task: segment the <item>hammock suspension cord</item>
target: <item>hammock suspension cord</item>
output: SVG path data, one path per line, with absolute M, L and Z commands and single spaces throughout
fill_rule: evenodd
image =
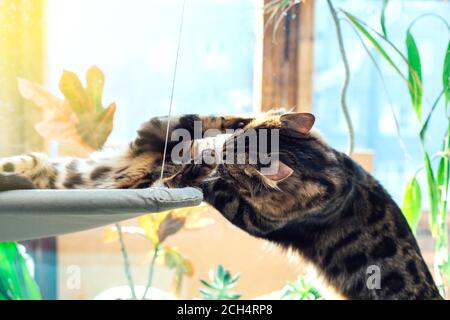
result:
M 180 49 L 181 43 L 182 33 L 184 18 L 185 6 L 186 0 L 183 0 L 180 23 L 178 33 L 178 40 L 176 52 L 174 69 L 173 73 L 172 82 L 171 93 L 169 107 L 169 111 L 166 131 L 164 149 L 162 164 L 160 178 L 159 184 L 163 183 L 162 182 L 164 171 L 165 162 L 169 136 L 169 132 L 172 113 L 172 109 L 176 79 L 178 63 Z

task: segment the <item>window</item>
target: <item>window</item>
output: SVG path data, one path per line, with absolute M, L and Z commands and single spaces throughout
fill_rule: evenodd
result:
M 232 114 L 280 108 L 311 112 L 316 116 L 316 126 L 335 149 L 346 151 L 349 136 L 340 107 L 340 93 L 344 78 L 335 29 L 326 0 L 306 0 L 299 6 L 294 6 L 274 30 L 261 8 L 273 0 L 186 0 L 181 38 L 179 32 L 183 9 L 181 0 L 0 0 L 0 157 L 39 150 L 64 156 L 86 156 L 71 145 L 56 145 L 37 134 L 34 124 L 42 119 L 42 110 L 22 98 L 17 87 L 17 77 L 40 83 L 53 94 L 60 95 L 59 82 L 63 69 L 75 72 L 83 82 L 86 70 L 94 64 L 105 73 L 104 104 L 115 101 L 117 105 L 113 130 L 106 145 L 123 145 L 133 139 L 140 124 L 154 116 L 168 115 L 174 75 L 178 40 L 181 40 L 174 90 L 173 114 Z M 242 274 L 235 291 L 243 293 L 243 298 L 280 298 L 280 289 L 299 276 L 298 266 L 289 263 L 285 255 L 235 227 L 214 210 L 208 208 L 201 212 L 208 222 L 198 230 L 183 230 L 167 239 L 168 250 L 153 260 L 155 249 L 143 235 L 137 220 L 123 222 L 124 238 L 134 284 L 143 288 L 147 282 L 150 262 L 156 262 L 151 292 L 153 298 L 173 298 L 172 292 L 185 299 L 199 298 L 200 279 L 207 279 L 209 271 L 223 265 L 232 272 Z M 367 46 L 383 75 L 382 79 L 352 26 L 342 19 L 343 35 L 351 69 L 351 79 L 347 99 L 355 131 L 357 153 L 367 151 L 374 157 L 373 173 L 400 205 L 405 182 L 423 161 L 418 141 L 418 123 L 413 113 L 406 85 L 372 46 Z M 124 266 L 121 244 L 113 225 L 25 243 L 32 259 L 27 259 L 45 299 L 128 298 L 129 273 Z M 414 18 L 421 16 L 412 29 L 420 50 L 425 90 L 423 106 L 425 116 L 441 89 L 442 65 L 449 38 L 446 25 L 428 13 L 437 13 L 450 22 L 449 2 L 438 0 L 390 1 L 386 15 L 389 37 L 395 44 L 404 44 L 406 30 Z M 378 30 L 382 1 L 333 0 L 335 7 L 347 10 Z M 442 114 L 435 113 L 428 137 L 439 137 L 426 142 L 430 151 L 439 149 L 446 123 Z M 428 229 L 417 237 L 428 263 L 432 261 L 432 239 Z M 181 281 L 173 268 L 168 267 L 165 254 L 182 262 L 185 269 Z M 406 151 L 402 150 L 392 111 L 396 116 Z M 422 188 L 423 202 L 428 201 Z M 304 285 L 301 278 L 296 284 Z
M 400 204 L 402 200 L 404 184 L 420 166 L 422 162 L 418 137 L 419 125 L 413 113 L 407 88 L 405 84 L 371 45 L 367 46 L 375 58 L 383 73 L 388 95 L 385 90 L 375 67 L 356 34 L 349 23 L 342 23 L 346 48 L 351 70 L 351 80 L 347 99 L 355 129 L 356 149 L 363 150 L 369 149 L 374 151 L 374 174 Z M 344 151 L 346 150 L 348 139 L 345 121 L 340 110 L 340 92 L 343 80 L 343 67 L 337 44 L 335 29 L 325 1 L 316 1 L 315 25 L 314 78 L 313 110 L 318 119 L 317 126 L 333 146 Z M 430 16 L 420 19 L 412 29 L 420 51 L 425 95 L 423 105 L 425 116 L 442 88 L 442 69 L 447 43 L 443 35 L 448 34 L 446 27 L 441 21 Z M 405 43 L 406 30 L 413 19 L 425 13 L 438 13 L 449 22 L 450 16 L 449 4 L 444 1 L 409 1 L 407 5 L 402 1 L 389 1 L 386 24 L 390 38 L 396 45 Z M 335 7 L 342 8 L 378 29 L 380 15 L 381 1 L 362 1 L 340 0 L 335 2 Z M 442 114 L 434 114 L 433 124 L 430 128 L 430 136 L 442 137 L 446 123 Z M 405 155 L 400 144 L 391 110 L 392 104 L 409 157 Z M 433 141 L 427 141 L 430 150 L 440 150 L 440 138 Z
M 95 0 L 69 1 L 49 0 L 47 11 L 49 86 L 56 92 L 59 78 L 63 69 L 71 70 L 82 76 L 89 65 L 96 64 L 106 73 L 105 101 L 117 101 L 118 108 L 110 142 L 126 142 L 133 138 L 136 130 L 142 122 L 153 116 L 168 114 L 182 6 L 182 0 L 156 1 L 137 0 L 130 3 L 123 1 Z M 256 2 L 251 0 L 211 1 L 187 1 L 185 12 L 175 89 L 173 108 L 174 113 L 231 113 L 252 111 L 253 64 L 255 41 Z

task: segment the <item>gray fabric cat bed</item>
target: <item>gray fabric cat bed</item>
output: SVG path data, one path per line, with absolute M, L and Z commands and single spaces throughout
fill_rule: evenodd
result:
M 199 205 L 202 200 L 202 194 L 199 190 L 192 188 L 173 189 L 161 188 L 152 188 L 148 189 L 100 190 L 20 190 L 0 192 L 0 241 L 15 241 L 26 240 L 51 236 L 94 228 L 132 218 L 145 214 L 163 211 L 176 208 Z

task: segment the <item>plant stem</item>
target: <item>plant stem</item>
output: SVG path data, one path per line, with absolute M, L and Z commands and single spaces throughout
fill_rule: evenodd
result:
M 146 296 L 148 291 L 152 284 L 154 269 L 156 261 L 157 256 L 160 249 L 160 244 L 157 244 L 154 249 L 152 258 L 149 268 L 148 278 L 144 293 L 142 297 L 142 300 L 144 300 Z
M 438 231 L 435 246 L 435 272 L 439 277 L 440 290 L 444 298 L 446 289 L 444 279 L 449 279 L 449 276 L 446 271 L 449 261 L 449 247 L 448 236 L 447 213 L 447 209 L 448 189 L 450 177 L 449 175 L 450 167 L 449 169 L 450 160 L 446 154 L 450 148 L 450 120 L 448 120 L 448 126 L 445 139 L 444 138 L 443 157 L 444 165 L 442 181 L 437 181 L 437 185 L 439 198 L 438 208 Z
M 133 301 L 134 300 L 138 299 L 137 298 L 135 291 L 135 289 L 130 266 L 127 250 L 126 249 L 122 231 L 121 226 L 118 222 L 114 225 L 116 226 L 119 237 L 119 241 L 121 249 L 121 253 L 123 258 L 124 269 L 128 284 L 129 285 Z
M 345 74 L 344 82 L 341 91 L 341 109 L 344 115 L 348 130 L 349 140 L 348 153 L 351 157 L 354 149 L 355 140 L 354 135 L 354 130 L 347 104 L 346 99 L 348 87 L 350 80 L 350 70 L 342 35 L 341 26 L 338 18 L 337 13 L 333 5 L 331 0 L 327 0 L 328 5 L 335 25 L 337 36 L 338 41 L 339 49 L 344 66 Z

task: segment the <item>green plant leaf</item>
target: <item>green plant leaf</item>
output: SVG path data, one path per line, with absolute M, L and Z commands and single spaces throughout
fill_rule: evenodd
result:
M 439 212 L 445 216 L 441 218 L 445 221 L 446 217 L 446 213 L 448 197 L 448 189 L 450 177 L 450 161 L 448 157 L 441 157 L 437 171 L 437 175 L 436 179 L 438 191 L 440 202 L 440 208 Z M 446 138 L 449 139 L 450 141 L 450 138 Z
M 216 274 L 212 268 L 209 272 L 209 276 L 212 282 L 208 282 L 202 279 L 200 281 L 205 287 L 211 289 L 212 292 L 203 288 L 200 289 L 200 293 L 202 294 L 205 299 L 212 299 L 216 300 L 225 299 L 239 299 L 241 296 L 241 294 L 234 292 L 228 290 L 235 286 L 237 281 L 239 278 L 239 274 L 232 275 L 230 271 L 226 269 L 221 265 L 218 265 Z
M 425 150 L 424 153 L 424 160 L 428 186 L 428 191 L 430 206 L 430 227 L 433 237 L 436 237 L 438 230 L 438 223 L 437 219 L 438 213 L 438 191 L 436 182 L 430 159 Z
M 224 275 L 223 276 L 223 280 L 224 284 L 228 284 L 231 280 L 231 276 L 229 272 L 230 271 L 225 271 Z
M 370 41 L 375 48 L 382 56 L 394 69 L 402 78 L 404 78 L 403 74 L 386 51 L 384 49 L 381 45 L 371 34 L 361 23 L 360 20 L 351 14 L 343 10 L 344 15 L 348 18 L 351 23 Z
M 385 38 L 388 38 L 387 30 L 385 24 L 385 14 L 389 0 L 383 0 L 382 8 L 381 13 L 380 22 L 382 31 Z
M 229 282 L 229 284 L 233 284 L 237 282 L 240 278 L 240 274 L 238 273 L 236 273 L 231 279 Z
M 284 292 L 281 298 L 285 298 L 293 300 L 315 300 L 320 298 L 321 296 L 318 290 L 303 277 L 298 277 L 296 281 L 288 283 L 284 288 Z
M 444 60 L 443 73 L 443 86 L 445 99 L 446 105 L 448 105 L 450 101 L 450 41 L 449 41 L 446 52 Z
M 217 287 L 213 285 L 202 279 L 200 279 L 200 282 L 205 286 L 211 289 L 218 289 Z
M 207 290 L 203 289 L 199 289 L 200 292 L 203 297 L 208 300 L 217 300 L 217 297 Z
M 411 229 L 415 232 L 416 229 L 421 216 L 422 198 L 421 189 L 416 177 L 413 177 L 407 184 L 406 186 L 403 200 L 402 211 Z
M 421 140 L 424 141 L 425 141 L 425 136 L 432 116 L 435 111 L 444 92 L 443 90 L 436 99 L 433 104 L 432 107 L 427 116 L 426 119 L 422 125 L 422 127 L 419 134 Z
M 436 179 L 437 185 L 440 186 L 444 185 L 444 179 L 445 163 L 445 159 L 443 156 L 440 160 L 437 172 Z
M 4 243 L 0 243 L 0 299 L 15 300 L 24 300 L 41 299 L 40 291 L 36 283 L 29 273 L 25 260 L 20 253 L 17 247 L 17 244 L 13 242 L 8 242 Z
M 229 293 L 227 292 L 223 294 L 222 298 L 225 299 L 231 300 L 235 300 L 239 299 L 242 295 L 243 294 L 237 293 Z
M 450 279 L 450 255 L 447 261 L 443 266 L 442 268 L 445 273 L 448 279 L 449 277 Z
M 223 282 L 225 274 L 225 270 L 223 266 L 221 265 L 219 265 L 217 269 L 217 275 L 219 279 Z
M 422 87 L 422 83 L 421 64 L 420 55 L 417 47 L 416 42 L 410 30 L 407 30 L 406 41 L 408 64 L 408 87 L 412 102 L 412 104 L 418 119 L 421 123 L 421 116 L 422 94 L 423 96 Z

